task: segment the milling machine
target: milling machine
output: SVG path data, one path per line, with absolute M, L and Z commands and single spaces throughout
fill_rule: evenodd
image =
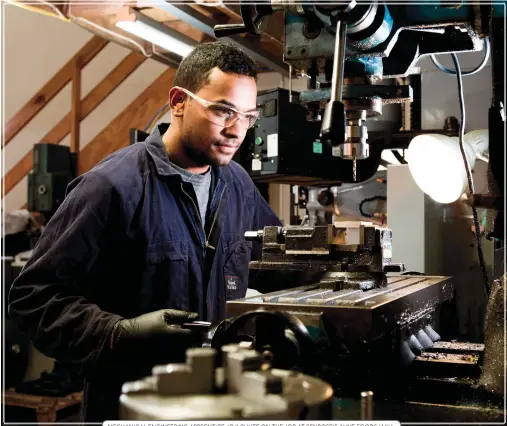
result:
M 366 222 L 336 222 L 328 226 L 266 227 L 262 230 L 245 233 L 245 239 L 262 243 L 262 260 L 250 262 L 250 268 L 259 270 L 312 271 L 319 273 L 319 279 L 311 284 L 227 302 L 228 319 L 208 330 L 208 346 L 218 349 L 229 344 L 239 344 L 263 354 L 274 368 L 294 370 L 322 379 L 332 385 L 336 399 L 356 409 L 334 412 L 333 419 L 357 420 L 358 398 L 366 389 L 375 395 L 376 419 L 408 421 L 434 419 L 440 421 L 497 421 L 502 418 L 503 395 L 498 386 L 503 377 L 501 368 L 488 368 L 489 388 L 478 385 L 485 375 L 482 368 L 485 352 L 485 345 L 442 340 L 437 332 L 439 308 L 453 298 L 453 281 L 451 277 L 431 276 L 405 271 L 404 265 L 391 262 L 392 233 L 389 229 Z M 497 343 L 490 347 L 490 360 L 499 355 Z
M 386 377 L 395 376 L 425 350 L 431 348 L 440 338 L 433 328 L 435 309 L 453 296 L 451 278 L 419 275 L 401 275 L 405 270 L 404 264 L 396 264 L 391 261 L 392 234 L 389 229 L 366 222 L 336 222 L 327 226 L 266 227 L 259 231 L 245 233 L 246 240 L 260 241 L 262 245 L 262 260 L 250 262 L 250 269 L 315 272 L 319 278 L 312 284 L 227 302 L 227 310 L 233 319 L 215 333 L 211 345 L 216 347 L 235 342 L 239 335 L 248 336 L 247 322 L 256 319 L 250 335 L 257 351 L 270 353 L 273 358 L 273 365 L 280 368 L 299 368 L 308 373 L 317 374 L 333 384 L 335 390 L 342 395 L 359 394 L 361 389 L 370 389 L 377 393 L 386 391 Z M 290 317 L 290 331 L 287 336 L 284 321 Z
M 505 12 L 497 5 L 448 2 L 401 5 L 378 1 L 363 2 L 315 3 L 273 0 L 241 5 L 243 25 L 215 26 L 215 33 L 218 37 L 238 33 L 260 34 L 265 30 L 269 15 L 284 12 L 284 60 L 290 67 L 290 77 L 302 75 L 309 77 L 308 89 L 298 93 L 281 89 L 259 94 L 260 118 L 258 126 L 251 131 L 247 156 L 243 156 L 243 163 L 254 180 L 315 186 L 365 181 L 375 174 L 380 164 L 382 150 L 407 147 L 415 135 L 426 133 L 419 127 L 369 135 L 367 124 L 373 117 L 380 117 L 387 106 L 400 103 L 410 110 L 414 120 L 420 107 L 420 92 L 416 100 L 411 85 L 418 59 L 429 55 L 440 72 L 459 74 L 441 65 L 434 55 L 484 50 L 484 59 L 474 70 L 462 70 L 462 75 L 471 75 L 484 68 L 491 52 L 493 89 L 489 118 L 490 164 L 488 179 L 494 200 L 504 205 L 504 167 L 496 158 L 505 158 L 505 137 L 503 43 Z M 257 349 L 277 347 L 286 363 L 302 362 L 309 371 L 321 374 L 332 384 L 338 395 L 359 394 L 359 390 L 370 389 L 387 397 L 465 406 L 466 402 L 493 401 L 497 408 L 503 405 L 503 391 L 492 396 L 476 387 L 485 346 L 442 341 L 431 326 L 438 307 L 452 297 L 452 278 L 415 275 L 388 276 L 390 265 L 382 239 L 390 231 L 346 223 L 330 228 L 268 228 L 244 237 L 263 240 L 263 259 L 250 265 L 255 269 L 314 269 L 324 271 L 321 280 L 309 286 L 228 302 L 228 312 L 235 317 L 223 341 L 234 340 L 235 334 L 250 331 Z M 314 350 L 309 357 L 295 350 L 292 337 L 283 338 L 291 321 L 296 321 L 289 330 L 307 330 L 306 341 L 314 341 Z M 488 232 L 505 252 L 504 212 L 502 207 L 492 210 L 496 217 Z M 349 237 L 358 229 L 377 236 L 371 240 L 357 238 L 352 248 L 334 241 L 340 231 Z M 497 377 L 496 389 L 505 376 L 498 368 L 490 377 Z M 476 207 L 487 207 L 475 193 L 471 202 Z M 482 258 L 480 238 L 477 230 L 479 254 Z M 485 289 L 489 292 L 489 283 L 485 276 Z M 275 325 L 277 316 L 286 318 Z M 450 415 L 460 416 L 451 408 Z
M 456 136 L 449 128 L 421 130 L 421 82 L 417 65 L 420 58 L 429 56 L 439 70 L 448 74 L 455 74 L 454 70 L 443 67 L 438 61 L 438 55 L 465 52 L 484 51 L 484 59 L 472 70 L 461 70 L 463 76 L 489 71 L 485 66 L 490 58 L 493 84 L 492 102 L 489 114 L 490 187 L 495 188 L 492 199 L 498 207 L 504 205 L 504 165 L 501 159 L 505 158 L 503 39 L 505 14 L 502 3 L 424 2 L 404 5 L 378 1 L 305 2 L 288 0 L 267 0 L 256 2 L 239 2 L 243 24 L 216 25 L 214 31 L 217 38 L 224 37 L 234 41 L 241 33 L 253 40 L 265 31 L 271 15 L 284 13 L 283 59 L 289 69 L 289 90 L 275 89 L 259 93 L 258 102 L 261 114 L 257 125 L 249 131 L 237 159 L 256 182 L 294 184 L 313 187 L 365 181 L 374 175 L 382 162 L 381 155 L 384 150 L 406 149 L 414 137 L 426 133 L 440 133 Z M 504 240 L 503 208 L 492 209 L 496 217 L 489 229 L 493 238 Z M 308 89 L 298 92 L 292 91 L 292 78 L 308 78 Z M 479 207 L 488 208 L 487 199 L 475 195 L 472 202 Z M 381 121 L 388 124 L 377 126 Z
M 338 400 L 330 419 L 358 419 L 359 407 L 353 405 L 363 391 L 374 391 L 376 419 L 408 421 L 503 421 L 503 395 L 477 386 L 485 345 L 442 341 L 434 328 L 439 307 L 453 297 L 453 278 L 405 273 L 403 265 L 391 263 L 391 230 L 361 222 L 338 222 L 328 226 L 272 227 L 247 232 L 244 238 L 262 246 L 262 260 L 250 263 L 251 269 L 315 271 L 320 278 L 308 285 L 227 302 L 229 318 L 218 324 L 194 323 L 186 326 L 204 330 L 204 346 L 215 352 L 202 352 L 207 368 L 205 388 L 186 388 L 187 396 L 199 393 L 214 394 L 207 401 L 209 409 L 225 391 L 216 381 L 229 367 L 230 345 L 257 352 L 274 371 L 299 371 L 330 383 Z M 370 139 L 366 125 L 369 118 L 380 116 L 387 104 L 412 102 L 413 94 L 409 78 L 419 58 L 425 55 L 484 50 L 486 60 L 490 49 L 498 54 L 503 46 L 504 6 L 443 1 L 438 4 L 397 5 L 378 1 L 335 4 L 269 0 L 256 3 L 241 2 L 242 25 L 216 25 L 216 37 L 234 37 L 244 32 L 255 38 L 265 30 L 269 14 L 285 13 L 284 61 L 290 65 L 290 77 L 305 75 L 309 80 L 308 90 L 298 93 L 280 90 L 259 94 L 260 122 L 248 135 L 244 145 L 248 150 L 241 162 L 255 181 L 273 176 L 316 186 L 312 180 L 343 183 L 368 180 L 377 171 L 383 149 L 406 148 L 410 140 L 422 131 L 404 131 L 387 137 Z M 142 397 L 174 392 L 163 383 L 190 383 L 192 361 L 187 365 L 155 369 L 152 378 L 124 386 L 124 419 L 173 419 L 175 412 L 155 413 L 145 411 L 164 401 L 146 402 Z M 491 171 L 503 198 L 503 165 L 496 160 L 504 157 L 503 59 L 493 63 L 494 94 L 490 111 Z M 226 410 L 212 415 L 189 415 L 190 419 L 243 418 L 241 411 Z M 270 392 L 264 379 L 257 378 L 258 396 L 265 398 Z M 233 405 L 238 408 L 250 406 L 241 390 Z M 271 419 L 270 414 L 258 412 L 246 417 L 250 419 Z M 502 219 L 495 226 L 494 235 L 503 239 Z M 275 419 L 284 409 L 288 406 L 277 400 Z M 210 367 L 209 357 L 216 357 L 218 368 Z M 251 370 L 260 370 L 258 357 Z M 285 410 L 282 418 L 295 418 Z M 243 383 L 255 383 L 253 375 Z M 504 374 L 495 368 L 493 375 Z

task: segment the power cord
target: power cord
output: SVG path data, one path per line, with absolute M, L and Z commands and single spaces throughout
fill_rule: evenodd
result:
M 150 133 L 154 126 L 161 117 L 170 109 L 170 105 L 167 103 L 160 108 L 150 120 L 142 131 L 146 132 Z
M 377 200 L 381 200 L 386 201 L 388 197 L 384 196 L 374 196 L 372 197 L 363 199 L 360 203 L 359 206 L 359 210 L 362 216 L 369 218 L 371 218 L 374 216 L 371 214 L 365 213 L 363 210 L 363 205 L 366 203 Z
M 460 149 L 463 159 L 467 177 L 469 190 L 472 199 L 473 201 L 475 191 L 470 166 L 465 151 L 463 137 L 464 139 L 465 119 L 466 119 L 462 80 L 462 75 L 457 55 L 453 53 L 451 54 L 455 68 L 455 75 L 457 76 L 459 101 L 460 107 L 461 119 L 459 131 L 459 141 Z M 472 208 L 475 230 L 475 234 L 477 242 L 478 256 L 484 280 L 486 292 L 489 298 L 491 288 L 485 265 L 485 264 L 480 233 L 480 226 L 476 207 L 472 203 Z
M 485 51 L 483 59 L 481 63 L 475 68 L 470 70 L 462 71 L 460 76 L 469 76 L 477 73 L 483 69 L 486 65 L 490 55 L 490 43 L 488 38 L 485 38 L 484 41 L 485 47 Z M 435 55 L 429 55 L 434 65 L 441 71 L 448 74 L 453 75 L 457 75 L 457 72 L 452 70 L 445 67 L 436 59 Z M 455 55 L 454 53 L 451 55 Z
M 147 52 L 143 45 L 133 39 L 120 34 L 118 32 L 112 31 L 98 24 L 83 17 L 77 16 L 72 15 L 71 6 L 72 1 L 68 1 L 68 8 L 67 13 L 71 21 L 75 21 L 82 22 L 97 29 L 102 32 L 114 37 L 121 39 L 137 47 L 142 53 L 145 57 L 150 58 L 152 57 L 152 54 Z

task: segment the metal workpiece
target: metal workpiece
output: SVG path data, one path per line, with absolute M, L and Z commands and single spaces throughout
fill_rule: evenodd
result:
M 271 368 L 260 353 L 235 344 L 222 346 L 222 366 L 217 364 L 217 350 L 210 348 L 195 348 L 187 350 L 187 360 L 185 364 L 173 364 L 154 366 L 151 376 L 138 381 L 125 383 L 120 398 L 120 420 L 298 420 L 330 420 L 330 403 L 334 392 L 329 384 L 317 378 L 294 372 Z

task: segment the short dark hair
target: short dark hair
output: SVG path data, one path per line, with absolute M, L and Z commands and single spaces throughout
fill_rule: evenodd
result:
M 190 54 L 183 59 L 179 66 L 174 79 L 174 86 L 178 86 L 186 89 L 192 92 L 196 92 L 203 86 L 207 84 L 210 72 L 213 68 L 218 67 L 222 72 L 238 74 L 238 75 L 251 77 L 257 80 L 257 68 L 254 60 L 237 46 L 232 43 L 223 41 L 217 41 L 198 44 Z

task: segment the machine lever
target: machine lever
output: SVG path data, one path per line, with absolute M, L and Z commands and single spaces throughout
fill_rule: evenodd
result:
M 225 37 L 233 35 L 236 35 L 248 32 L 245 25 L 243 24 L 224 24 L 222 25 L 216 25 L 214 28 L 214 33 L 217 38 Z
M 214 35 L 218 38 L 247 33 L 258 35 L 262 34 L 267 25 L 269 16 L 276 11 L 271 7 L 270 2 L 263 4 L 242 4 L 240 7 L 240 11 L 243 22 L 242 24 L 232 24 L 214 25 Z
M 342 101 L 346 43 L 346 36 L 347 26 L 346 21 L 338 20 L 336 26 L 335 53 L 333 67 L 331 97 L 325 109 L 322 122 L 320 135 L 321 139 L 331 144 L 333 147 L 344 143 L 346 139 L 346 120 L 345 107 Z

